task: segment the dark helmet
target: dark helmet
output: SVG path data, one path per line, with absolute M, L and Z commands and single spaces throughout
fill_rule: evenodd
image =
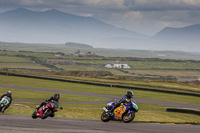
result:
M 60 95 L 58 94 L 54 94 L 54 100 L 57 100 L 58 101 L 60 97 Z
M 132 91 L 127 91 L 127 95 L 126 93 L 128 99 L 132 98 L 134 94 Z
M 8 91 L 7 94 L 9 96 L 11 96 L 12 92 L 10 91 Z

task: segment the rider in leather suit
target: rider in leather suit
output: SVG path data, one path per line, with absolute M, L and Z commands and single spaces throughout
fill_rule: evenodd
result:
M 115 107 L 109 110 L 108 111 L 109 114 L 111 115 L 116 108 L 120 106 L 121 103 L 126 102 L 127 98 L 129 100 L 133 97 L 134 93 L 131 91 L 127 91 L 126 95 L 124 95 L 119 101 L 118 100 L 114 106 Z
M 12 93 L 11 91 L 8 91 L 7 94 L 2 95 L 0 98 L 0 100 L 4 97 L 6 96 L 10 98 L 10 102 L 9 103 L 2 112 L 3 114 L 4 112 L 11 104 L 12 100 L 12 95 L 11 97 Z
M 44 101 L 46 102 L 43 102 L 40 104 L 41 105 L 36 108 L 38 109 L 52 100 L 59 102 L 60 95 L 58 94 L 54 94 L 54 96 L 52 96 L 49 98 Z

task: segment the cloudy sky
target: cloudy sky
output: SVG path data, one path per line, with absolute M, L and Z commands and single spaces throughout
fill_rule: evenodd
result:
M 119 27 L 134 31 L 148 35 L 153 35 L 159 31 L 166 27 L 182 27 L 194 24 L 200 24 L 200 0 L 0 0 L 0 12 L 4 12 L 10 10 L 18 8 L 25 8 L 37 11 L 43 11 L 51 9 L 57 9 L 64 12 L 70 13 L 81 16 L 90 16 L 102 21 L 113 25 Z

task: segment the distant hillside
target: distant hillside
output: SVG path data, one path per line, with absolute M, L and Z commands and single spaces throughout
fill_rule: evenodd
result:
M 190 39 L 195 39 L 195 40 L 200 38 L 200 24 L 195 24 L 197 25 L 186 26 L 188 27 L 176 28 L 166 27 L 166 28 L 156 34 L 155 36 L 160 39 L 162 38 L 163 39 L 185 39 L 183 40 Z
M 68 42 L 69 43 L 65 43 L 65 47 L 66 46 L 70 48 L 94 48 L 91 46 L 86 44 L 82 44 L 78 43 Z
M 44 43 L 59 44 L 65 42 L 74 42 L 78 43 L 91 44 L 96 47 L 115 47 L 116 45 L 120 46 L 121 44 L 112 41 L 107 43 L 106 39 L 117 37 L 144 38 L 147 36 L 131 31 L 113 26 L 100 21 L 94 18 L 90 17 L 86 17 L 78 16 L 66 13 L 60 11 L 55 9 L 42 12 L 37 12 L 29 10 L 22 8 L 17 9 L 9 11 L 4 13 L 0 13 L 0 41 L 9 42 L 14 42 L 37 43 Z M 137 43 L 135 41 L 132 45 Z
M 196 52 L 200 51 L 200 44 L 199 46 L 200 38 L 200 24 L 195 24 L 197 25 L 186 26 L 188 27 L 177 28 L 167 27 L 162 30 L 155 35 L 152 39 L 155 44 L 160 44 L 159 47 L 163 47 L 163 49 L 173 50 L 184 51 L 191 51 Z

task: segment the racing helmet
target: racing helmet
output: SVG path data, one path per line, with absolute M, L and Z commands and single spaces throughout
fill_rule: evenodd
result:
M 12 92 L 11 91 L 7 91 L 7 95 L 10 96 L 11 96 Z
M 128 99 L 131 99 L 133 97 L 134 93 L 131 91 L 127 91 L 127 95 L 126 93 Z
M 57 100 L 58 101 L 60 97 L 60 95 L 58 94 L 54 94 L 54 100 Z

